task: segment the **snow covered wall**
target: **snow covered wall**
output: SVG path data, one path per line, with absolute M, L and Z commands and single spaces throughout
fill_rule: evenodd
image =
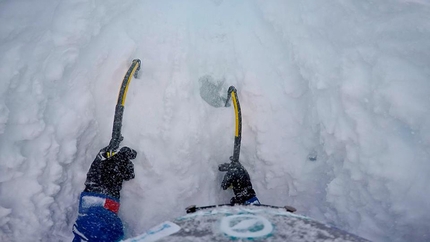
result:
M 260 200 L 267 204 L 296 206 L 298 212 L 375 241 L 430 241 L 430 164 L 429 160 L 430 144 L 430 2 L 426 0 L 332 0 L 322 1 L 300 0 L 229 0 L 149 1 L 80 0 L 60 1 L 0 0 L 0 241 L 71 241 L 71 226 L 77 215 L 78 197 L 83 188 L 86 173 L 98 150 L 107 145 L 110 138 L 115 104 L 120 83 L 131 61 L 140 57 L 142 64 L 139 78 L 132 81 L 127 99 L 123 127 L 124 143 L 140 153 L 135 161 L 136 179 L 124 184 L 120 214 L 127 228 L 127 236 L 136 235 L 161 222 L 184 214 L 184 208 L 191 204 L 203 205 L 227 202 L 233 194 L 220 189 L 221 176 L 216 165 L 227 161 L 233 150 L 233 108 L 212 108 L 200 96 L 198 79 L 207 74 L 238 89 L 243 114 L 242 162 L 249 172 Z M 317 156 L 314 162 L 309 156 Z

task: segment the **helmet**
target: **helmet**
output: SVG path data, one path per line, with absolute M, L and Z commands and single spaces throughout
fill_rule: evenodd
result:
M 132 239 L 130 241 L 158 241 L 162 242 L 187 241 L 276 241 L 282 242 L 289 241 L 369 241 L 329 225 L 318 222 L 304 216 L 298 215 L 288 211 L 290 207 L 283 208 L 265 205 L 237 206 L 223 205 L 221 206 L 210 206 L 202 208 L 191 206 L 187 208 L 188 214 L 168 222 L 163 223 L 142 235 Z M 159 236 L 153 240 L 148 237 Z M 141 238 L 146 240 L 139 240 Z

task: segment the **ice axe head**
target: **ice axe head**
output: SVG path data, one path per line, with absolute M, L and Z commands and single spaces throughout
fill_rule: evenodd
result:
M 210 105 L 214 107 L 224 107 L 225 105 L 226 99 L 225 94 L 225 90 L 223 87 L 223 85 L 225 81 L 223 79 L 219 80 L 215 80 L 212 76 L 208 75 L 206 75 L 199 78 L 200 88 L 200 95 L 202 98 L 204 100 Z

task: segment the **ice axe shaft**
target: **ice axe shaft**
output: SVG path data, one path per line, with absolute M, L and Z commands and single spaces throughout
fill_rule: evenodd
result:
M 230 158 L 232 162 L 237 162 L 239 161 L 240 151 L 241 141 L 242 125 L 242 121 L 241 110 L 236 88 L 234 86 L 230 86 L 228 90 L 226 103 L 225 104 L 226 107 L 228 107 L 228 103 L 231 97 L 234 106 L 235 114 L 235 134 L 234 145 L 233 156 Z
M 114 155 L 116 151 L 119 147 L 120 143 L 123 139 L 123 137 L 121 134 L 122 122 L 125 102 L 128 90 L 129 85 L 133 76 L 136 78 L 142 62 L 138 59 L 134 59 L 131 65 L 125 75 L 121 85 L 116 106 L 115 109 L 115 113 L 111 139 L 107 151 L 107 157 Z

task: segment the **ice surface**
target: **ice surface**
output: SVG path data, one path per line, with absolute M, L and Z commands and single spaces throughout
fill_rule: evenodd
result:
M 120 214 L 127 228 L 127 236 L 134 236 L 162 222 L 184 214 L 184 208 L 191 204 L 203 205 L 228 202 L 233 193 L 221 191 L 217 165 L 227 161 L 233 150 L 234 114 L 232 108 L 213 108 L 200 97 L 199 77 L 209 75 L 238 89 L 243 118 L 241 161 L 248 170 L 261 203 L 277 205 L 294 205 L 299 213 L 336 226 L 374 241 L 430 241 L 430 211 L 430 164 L 428 160 L 430 150 L 430 81 L 430 5 L 427 0 L 347 1 L 242 0 L 132 1 L 97 0 L 85 1 L 22 1 L 2 0 L 0 4 L 0 241 L 70 241 L 72 225 L 77 215 L 78 200 L 89 167 L 97 152 L 109 143 L 117 93 L 124 74 L 133 59 L 140 58 L 142 63 L 139 79 L 133 80 L 127 98 L 123 126 L 124 145 L 132 146 L 139 154 L 135 162 L 136 178 L 123 186 Z M 309 161 L 309 154 L 317 157 L 315 161 Z

